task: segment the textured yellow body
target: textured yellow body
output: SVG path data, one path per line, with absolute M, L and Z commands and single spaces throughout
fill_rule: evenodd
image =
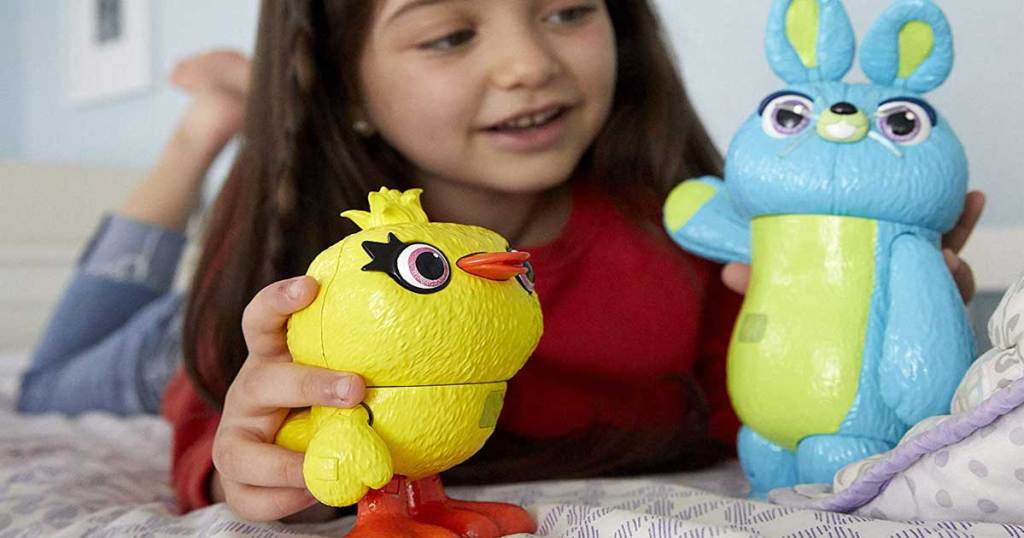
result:
M 307 273 L 322 285 L 317 298 L 309 307 L 293 315 L 289 323 L 288 343 L 296 362 L 361 373 L 368 386 L 400 386 L 505 381 L 519 370 L 534 348 L 543 328 L 537 295 L 526 293 L 516 281 L 494 282 L 470 275 L 453 268 L 449 286 L 435 295 L 416 294 L 398 287 L 384 274 L 360 270 L 369 259 L 360 246 L 363 241 L 387 242 L 388 232 L 405 241 L 426 241 L 446 253 L 452 262 L 471 253 L 507 250 L 508 244 L 498 234 L 479 227 L 442 223 L 392 225 L 359 232 L 331 247 L 315 259 Z
M 396 190 L 371 194 L 372 224 L 369 214 L 353 215 L 364 230 L 348 237 L 318 255 L 306 273 L 318 281 L 321 289 L 313 303 L 289 319 L 287 340 L 295 362 L 361 374 L 368 387 L 363 407 L 347 410 L 317 407 L 291 415 L 279 432 L 277 442 L 289 449 L 306 452 L 304 473 L 308 487 L 321 502 L 338 507 L 356 503 L 369 488 L 381 488 L 396 473 L 415 479 L 445 471 L 478 451 L 494 430 L 504 397 L 506 382 L 521 368 L 538 343 L 543 328 L 539 299 L 514 279 L 498 281 L 472 275 L 455 266 L 457 260 L 473 254 L 508 251 L 510 245 L 497 233 L 474 226 L 427 222 L 416 200 L 414 218 L 394 217 L 389 206 L 374 208 L 375 196 L 395 197 Z M 364 270 L 370 260 L 364 242 L 386 243 L 390 233 L 405 243 L 426 243 L 443 252 L 451 267 L 449 283 L 437 293 L 422 294 L 409 291 L 380 271 Z
M 467 459 L 481 448 L 494 430 L 505 393 L 505 383 L 491 383 L 428 387 L 375 388 L 368 390 L 365 403 L 373 411 L 373 427 L 390 450 L 395 473 L 413 479 L 418 479 L 452 467 Z

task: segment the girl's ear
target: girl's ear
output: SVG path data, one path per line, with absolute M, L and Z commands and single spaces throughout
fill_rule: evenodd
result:
M 840 0 L 775 0 L 770 13 L 766 39 L 766 52 L 771 67 L 780 78 L 791 84 L 807 82 L 838 81 L 849 71 L 854 58 L 856 44 L 852 26 Z
M 883 13 L 869 31 L 861 46 L 861 68 L 870 80 L 880 85 L 904 88 L 920 93 L 931 91 L 943 83 L 951 71 L 953 60 L 953 44 L 951 30 L 943 12 L 929 0 L 898 0 Z

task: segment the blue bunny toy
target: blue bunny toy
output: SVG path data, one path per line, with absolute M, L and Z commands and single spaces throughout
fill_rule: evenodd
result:
M 740 459 L 755 497 L 764 497 L 771 488 L 803 483 L 828 483 L 843 465 L 892 448 L 911 425 L 928 416 L 947 413 L 950 399 L 975 354 L 964 306 L 939 249 L 941 234 L 953 228 L 962 210 L 967 187 L 967 164 L 963 148 L 948 124 L 921 95 L 938 87 L 952 70 L 952 35 L 944 14 L 929 0 L 897 0 L 877 21 L 860 45 L 861 67 L 872 84 L 841 83 L 853 62 L 856 38 L 840 0 L 776 0 L 772 7 L 766 45 L 769 62 L 789 87 L 769 95 L 733 139 L 726 158 L 725 181 L 709 177 L 686 181 L 674 189 L 665 203 L 664 222 L 673 239 L 687 250 L 719 262 L 740 261 L 752 264 L 751 281 L 729 348 L 728 391 L 743 425 L 738 442 Z

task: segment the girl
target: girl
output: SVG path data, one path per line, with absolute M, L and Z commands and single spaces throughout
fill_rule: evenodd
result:
M 317 283 L 304 277 L 268 284 L 303 272 L 316 254 L 354 230 L 337 213 L 365 205 L 366 193 L 383 185 L 394 188 L 423 187 L 423 205 L 431 219 L 488 226 L 531 253 L 545 315 L 545 335 L 534 356 L 510 384 L 498 431 L 476 457 L 445 475 L 448 482 L 518 480 L 664 471 L 706 466 L 731 453 L 737 427 L 724 390 L 724 352 L 739 299 L 719 284 L 715 267 L 678 252 L 659 229 L 659 207 L 669 188 L 682 178 L 720 172 L 720 159 L 688 102 L 648 3 L 634 0 L 412 0 L 263 2 L 242 149 L 212 214 L 185 319 L 185 376 L 173 380 L 165 398 L 165 413 L 175 425 L 173 477 L 185 510 L 224 499 L 244 518 L 277 519 L 314 504 L 302 480 L 302 456 L 271 444 L 288 408 L 316 405 L 353 406 L 362 400 L 364 385 L 358 376 L 291 364 L 283 338 L 286 317 L 314 299 Z

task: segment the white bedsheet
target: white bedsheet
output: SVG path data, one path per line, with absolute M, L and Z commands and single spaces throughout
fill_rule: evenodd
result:
M 172 491 L 168 481 L 169 428 L 156 417 L 123 419 L 97 413 L 73 419 L 55 416 L 23 417 L 12 411 L 17 376 L 25 355 L 0 356 L 0 537 L 51 536 L 339 536 L 352 524 L 349 519 L 318 525 L 257 524 L 244 521 L 220 504 L 182 516 L 175 513 Z M 520 502 L 534 514 L 539 522 L 538 536 L 592 537 L 735 536 L 1023 536 L 1024 527 L 958 522 L 902 523 L 770 505 L 741 499 L 746 484 L 736 463 L 697 473 L 628 479 L 549 482 L 470 488 L 450 488 L 454 497 Z

